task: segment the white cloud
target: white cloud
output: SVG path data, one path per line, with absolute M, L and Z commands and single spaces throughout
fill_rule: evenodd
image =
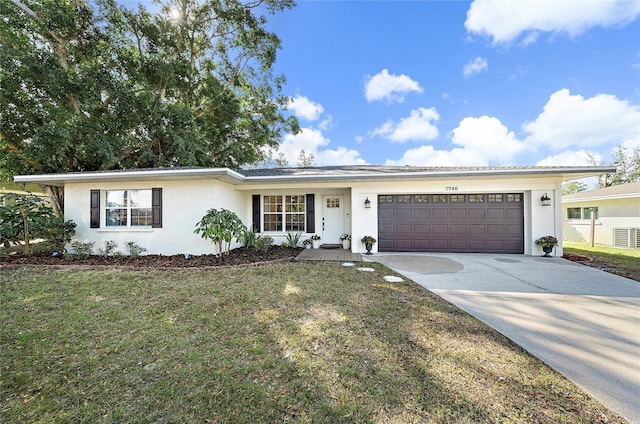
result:
M 465 150 L 473 152 L 488 161 L 494 163 L 506 164 L 516 155 L 520 153 L 526 149 L 526 145 L 522 141 L 518 140 L 514 133 L 507 128 L 501 121 L 494 117 L 483 116 L 479 118 L 470 117 L 464 118 L 452 132 L 453 133 L 452 142 L 457 145 L 462 146 Z
M 321 113 L 323 113 L 324 109 L 320 104 L 310 101 L 307 97 L 298 95 L 290 100 L 289 109 L 292 110 L 297 117 L 303 119 L 310 121 L 315 121 L 319 119 Z
M 409 76 L 403 74 L 399 75 L 389 74 L 388 69 L 384 69 L 380 72 L 372 77 L 368 75 L 365 85 L 365 96 L 368 102 L 385 99 L 389 102 L 403 102 L 406 94 L 413 92 L 421 93 L 423 90 L 416 81 L 412 80 Z
M 356 150 L 339 147 L 335 149 L 330 149 L 326 148 L 331 142 L 329 139 L 325 138 L 319 130 L 310 128 L 302 128 L 298 134 L 287 134 L 284 138 L 279 147 L 278 151 L 283 153 L 291 166 L 296 166 L 300 152 L 304 150 L 306 155 L 312 154 L 314 158 L 313 166 L 336 165 L 361 164 L 367 163 L 360 157 L 360 153 Z M 277 152 L 274 156 L 277 156 Z
M 471 75 L 479 73 L 488 69 L 488 64 L 487 60 L 481 57 L 477 57 L 477 58 L 464 65 L 463 70 L 463 74 L 465 78 L 469 78 Z
M 576 151 L 565 151 L 555 155 L 549 156 L 537 162 L 535 166 L 587 166 L 592 165 L 590 158 L 590 154 L 598 164 L 601 160 L 601 155 L 595 152 L 589 153 L 583 149 Z
M 333 126 L 333 119 L 331 115 L 327 115 L 327 117 L 321 121 L 318 125 L 319 128 L 323 130 L 331 129 Z
M 548 0 L 474 0 L 467 13 L 465 24 L 467 31 L 492 38 L 494 43 L 505 43 L 512 42 L 522 34 L 526 33 L 524 44 L 534 42 L 539 32 L 566 33 L 570 36 L 577 36 L 594 27 L 598 26 L 603 27 L 622 26 L 635 20 L 640 14 L 640 2 L 633 0 L 606 0 L 584 1 Z
M 456 148 L 449 150 L 436 150 L 432 145 L 427 145 L 416 148 L 407 150 L 399 160 L 387 160 L 384 165 L 391 166 L 402 166 L 406 165 L 413 166 L 485 166 L 489 164 L 482 156 L 478 156 L 475 152 L 470 151 L 466 149 Z
M 526 150 L 525 144 L 521 141 L 496 118 L 485 116 L 478 118 L 471 117 L 465 118 L 460 122 L 457 128 L 452 131 L 452 144 L 459 146 L 449 150 L 436 150 L 433 146 L 427 145 L 407 150 L 399 160 L 387 160 L 386 165 L 441 166 L 472 166 L 503 165 L 508 163 L 518 154 Z
M 435 108 L 424 108 L 422 107 L 411 111 L 410 116 L 403 118 L 397 123 L 392 121 L 388 121 L 370 133 L 370 136 L 380 136 L 393 142 L 397 142 L 401 143 L 409 141 L 428 141 L 436 138 L 439 134 L 438 128 L 432 123 L 439 120 L 439 115 Z
M 586 99 L 579 95 L 571 95 L 568 89 L 562 89 L 552 94 L 540 115 L 534 121 L 523 124 L 523 129 L 530 134 L 524 140 L 531 145 L 544 145 L 557 150 L 562 150 L 570 147 L 585 148 L 608 144 L 620 144 L 627 141 L 637 139 L 640 133 L 640 107 L 608 94 L 599 94 L 593 97 Z

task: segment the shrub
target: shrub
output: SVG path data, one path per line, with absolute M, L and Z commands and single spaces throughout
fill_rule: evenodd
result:
M 147 249 L 143 247 L 140 246 L 133 241 L 125 242 L 127 250 L 129 256 L 133 258 L 137 258 L 141 255 L 147 251 Z
M 255 247 L 256 245 L 256 241 L 259 236 L 257 232 L 252 228 L 251 227 L 247 227 L 244 231 L 243 236 L 243 245 L 246 247 Z
M 271 236 L 265 235 L 261 235 L 263 236 L 258 237 L 256 241 L 256 248 L 266 252 L 272 244 L 273 244 L 274 240 Z
M 291 247 L 299 247 L 301 243 L 301 239 L 302 233 L 300 232 L 288 232 L 286 236 L 286 243 Z
M 93 254 L 93 248 L 95 244 L 94 242 L 84 242 L 75 240 L 70 243 L 73 251 L 69 256 L 71 258 L 77 258 L 82 259 L 87 258 Z
M 245 233 L 246 229 L 239 217 L 234 213 L 225 209 L 218 210 L 214 209 L 210 209 L 196 225 L 195 233 L 200 234 L 202 238 L 209 239 L 218 247 L 218 255 L 228 252 L 231 241 L 240 237 Z
M 104 247 L 98 249 L 98 254 L 101 256 L 106 257 L 104 258 L 111 256 L 119 256 L 122 254 L 116 250 L 118 245 L 114 240 L 108 240 L 104 242 Z
M 51 243 L 54 248 L 61 250 L 75 233 L 75 224 L 71 221 L 64 221 L 61 217 L 56 217 L 51 207 L 41 198 L 31 194 L 26 195 L 10 193 L 0 197 L 0 242 L 5 248 L 9 248 L 11 244 L 22 245 L 23 253 L 28 255 L 32 253 L 32 241 L 38 239 Z

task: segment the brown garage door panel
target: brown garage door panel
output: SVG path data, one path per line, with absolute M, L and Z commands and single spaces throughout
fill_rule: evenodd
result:
M 379 197 L 379 251 L 428 251 L 461 252 L 524 253 L 524 227 L 522 194 L 503 194 L 443 195 L 388 195 Z

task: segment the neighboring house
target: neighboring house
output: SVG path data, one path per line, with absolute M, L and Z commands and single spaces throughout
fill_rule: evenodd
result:
M 98 248 L 107 240 L 115 240 L 121 246 L 130 240 L 156 254 L 201 254 L 214 252 L 214 245 L 194 233 L 195 226 L 209 208 L 226 209 L 235 212 L 245 224 L 282 242 L 288 232 L 300 231 L 307 237 L 318 233 L 323 244 L 338 244 L 342 233 L 352 234 L 352 251 L 363 252 L 362 236 L 371 235 L 378 240 L 372 251 L 476 252 L 539 255 L 541 250 L 534 240 L 545 235 L 562 236 L 561 182 L 615 171 L 614 167 L 428 167 L 331 166 L 327 167 L 259 169 L 235 171 L 225 168 L 168 168 L 21 176 L 15 177 L 15 181 L 64 186 L 64 218 L 77 222 L 75 239 L 95 242 Z M 549 206 L 542 205 L 541 197 L 550 197 Z M 555 255 L 562 256 L 562 245 L 555 249 Z
M 585 243 L 590 243 L 592 231 L 591 220 L 591 212 L 594 212 L 594 221 L 593 232 L 595 244 L 619 247 L 640 248 L 640 182 L 636 182 L 599 189 L 585 191 L 563 196 L 562 203 L 564 217 L 563 232 L 564 240 Z

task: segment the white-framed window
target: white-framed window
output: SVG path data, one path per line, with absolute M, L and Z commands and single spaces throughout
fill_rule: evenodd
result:
M 106 227 L 130 227 L 151 226 L 153 218 L 152 205 L 152 190 L 148 189 L 130 190 L 107 190 L 105 193 L 105 223 Z
M 591 220 L 591 212 L 593 211 L 595 216 L 595 220 L 599 218 L 598 207 L 568 207 L 567 210 L 567 220 Z
M 306 228 L 306 195 L 265 195 L 263 198 L 263 231 L 270 232 L 305 232 Z

